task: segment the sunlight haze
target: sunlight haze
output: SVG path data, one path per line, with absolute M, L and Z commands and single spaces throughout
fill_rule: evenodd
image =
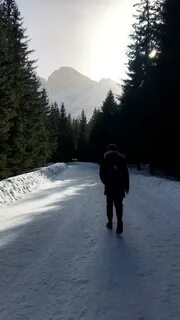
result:
M 97 1 L 77 0 L 54 0 L 50 1 L 46 0 L 16 0 L 24 20 L 24 26 L 27 27 L 27 34 L 31 37 L 30 47 L 36 50 L 32 57 L 39 60 L 37 62 L 38 70 L 37 68 L 38 75 L 47 79 L 51 73 L 63 66 L 69 66 L 84 74 L 95 80 L 99 80 L 103 78 L 110 78 L 118 82 L 125 77 L 125 71 L 126 53 L 128 41 L 128 36 L 131 30 L 133 7 L 135 0 L 101 0 Z

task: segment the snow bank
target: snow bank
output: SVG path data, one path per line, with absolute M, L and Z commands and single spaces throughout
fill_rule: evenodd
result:
M 82 162 L 77 161 L 73 162 L 67 163 L 72 166 L 74 165 L 75 166 L 80 166 L 82 168 L 86 168 L 84 169 L 91 168 L 98 168 L 99 166 L 98 164 L 90 162 Z
M 56 163 L 58 164 L 51 165 L 29 173 L 24 174 L 10 178 L 0 181 L 0 205 L 3 205 L 11 203 L 15 201 L 16 200 L 21 199 L 28 193 L 38 188 L 38 186 L 48 181 L 53 181 L 66 167 L 67 169 L 67 165 L 63 163 Z
M 146 173 L 148 172 L 144 172 L 144 175 L 134 170 L 130 170 L 132 179 L 132 184 L 133 182 L 140 185 L 144 189 L 148 190 L 148 192 L 154 196 L 159 197 L 157 198 L 162 200 L 167 199 L 170 203 L 175 205 L 175 207 L 180 209 L 180 182 L 178 181 L 169 180 L 164 178 L 152 176 L 150 176 Z

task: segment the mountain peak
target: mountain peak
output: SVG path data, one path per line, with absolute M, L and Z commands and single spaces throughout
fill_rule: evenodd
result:
M 63 66 L 59 68 L 59 69 L 52 73 L 53 74 L 49 77 L 50 79 L 53 75 L 66 76 L 70 76 L 71 78 L 74 77 L 80 77 L 84 79 L 86 78 L 87 79 L 94 82 L 93 80 L 88 77 L 84 75 L 80 72 L 73 68 L 68 66 Z
M 101 84 L 111 86 L 116 84 L 117 85 L 121 85 L 117 82 L 116 82 L 113 80 L 109 78 L 103 78 L 98 82 Z
M 79 73 L 81 72 L 79 72 L 73 68 L 68 66 L 63 66 L 61 67 L 57 70 L 54 72 L 64 72 L 77 73 L 75 74 Z
M 74 117 L 78 116 L 84 108 L 88 118 L 92 115 L 94 108 L 101 107 L 103 102 L 106 97 L 109 90 L 111 89 L 114 94 L 121 94 L 121 89 L 120 85 L 118 86 L 115 82 L 110 79 L 102 79 L 98 82 L 93 80 L 77 71 L 71 67 L 63 66 L 51 74 L 46 83 L 46 87 L 49 97 L 50 102 L 56 101 L 60 106 L 63 101 L 67 109 L 72 115 Z M 43 78 L 42 82 L 44 83 Z
M 63 91 L 71 88 L 71 90 L 79 90 L 79 92 L 83 89 L 93 85 L 95 82 L 86 76 L 77 71 L 71 67 L 67 67 L 63 66 L 58 70 L 52 73 L 52 74 L 48 79 L 48 88 L 50 91 L 55 93 Z

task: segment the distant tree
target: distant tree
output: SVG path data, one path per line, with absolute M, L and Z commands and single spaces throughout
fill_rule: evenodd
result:
M 102 146 L 101 132 L 102 130 L 102 112 L 99 110 L 95 109 L 89 123 L 89 134 L 88 138 L 89 146 L 89 156 L 91 161 L 98 162 L 100 161 L 102 154 L 104 150 L 104 146 Z
M 57 160 L 58 141 L 59 134 L 60 118 L 60 111 L 58 106 L 56 102 L 54 102 L 50 107 L 48 118 L 48 123 L 49 139 L 51 154 L 51 161 L 56 162 Z
M 60 111 L 59 124 L 59 125 L 58 146 L 56 156 L 56 160 L 66 162 L 71 160 L 74 152 L 74 143 L 72 127 L 72 123 L 70 115 L 67 115 L 67 113 L 64 104 L 62 103 Z
M 74 159 L 77 159 L 78 145 L 79 129 L 80 125 L 80 121 L 77 117 L 77 119 L 73 119 L 72 122 L 72 131 L 73 135 L 74 149 Z
M 116 130 L 115 132 L 116 117 L 118 109 L 117 103 L 116 103 L 114 95 L 111 90 L 108 93 L 106 98 L 104 102 L 101 111 L 102 109 L 102 138 L 104 143 L 102 144 L 106 145 L 113 142 L 114 140 L 114 143 L 116 138 L 115 135 Z
M 117 143 L 117 131 L 118 121 L 117 123 L 118 117 L 119 108 L 118 106 L 114 96 L 111 90 L 110 90 L 107 95 L 106 99 L 103 103 L 101 110 L 97 110 L 95 109 L 92 117 L 90 121 L 89 144 L 90 156 L 92 160 L 97 162 L 101 161 L 101 159 L 106 148 L 106 145 L 113 142 Z
M 72 160 L 73 157 L 74 159 L 75 151 L 75 144 L 73 127 L 72 123 L 73 123 L 71 116 L 71 115 L 69 112 L 67 119 L 67 137 L 68 153 L 68 160 Z
M 83 108 L 80 118 L 79 123 L 79 133 L 77 143 L 77 155 L 79 160 L 83 161 L 87 160 L 88 155 L 87 152 L 88 152 L 87 143 L 88 139 L 87 141 L 87 119 Z

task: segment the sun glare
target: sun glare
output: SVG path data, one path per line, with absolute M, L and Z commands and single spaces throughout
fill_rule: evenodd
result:
M 158 50 L 154 49 L 150 52 L 149 57 L 151 59 L 152 59 L 156 57 L 157 51 Z
M 101 18 L 97 23 L 97 27 L 91 45 L 92 50 L 91 75 L 94 79 L 98 80 L 102 77 L 102 73 L 106 78 L 110 78 L 116 81 L 120 81 L 125 75 L 124 64 L 126 61 L 126 50 L 128 42 L 128 36 L 130 32 L 131 25 L 130 18 L 131 20 L 131 15 L 128 11 L 124 12 L 121 7 L 116 7 L 116 9 L 110 10 L 105 14 Z

